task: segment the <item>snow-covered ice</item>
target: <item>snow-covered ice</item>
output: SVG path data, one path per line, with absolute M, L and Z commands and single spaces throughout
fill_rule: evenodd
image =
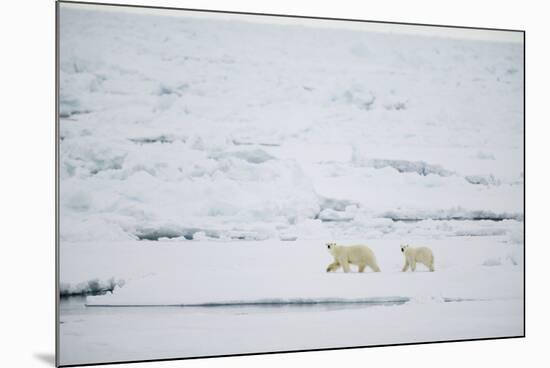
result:
M 400 217 L 418 213 L 424 218 L 458 209 L 466 216 L 482 211 L 494 217 L 521 218 L 523 206 L 522 44 L 479 42 L 283 25 L 266 25 L 181 17 L 167 17 L 62 9 L 61 26 L 61 239 L 65 241 L 138 239 L 152 234 L 172 236 L 191 236 L 195 230 L 221 238 L 244 237 L 262 239 L 275 237 L 282 227 L 296 227 L 311 219 L 352 219 L 350 214 L 333 213 L 344 209 L 326 207 L 326 199 L 348 200 L 357 205 L 357 216 L 377 218 L 390 211 Z
M 65 364 L 115 360 L 146 359 L 519 335 L 523 335 L 523 231 L 524 227 L 523 108 L 523 47 L 522 43 L 478 41 L 307 26 L 289 19 L 287 24 L 258 23 L 209 17 L 167 16 L 108 11 L 88 5 L 60 5 L 60 290 L 63 295 L 89 295 L 77 308 L 61 308 L 61 362 Z M 345 244 L 368 244 L 377 256 L 382 273 L 325 273 L 331 259 L 324 244 L 330 240 Z M 431 246 L 435 255 L 435 272 L 402 273 L 401 243 Z M 357 325 L 368 326 L 368 333 L 353 329 Z
M 162 307 L 158 308 L 85 308 L 80 305 L 63 307 L 64 312 L 61 320 L 62 342 L 60 350 L 64 362 L 76 364 L 101 361 L 116 361 L 190 357 L 250 353 L 390 344 L 511 336 L 516 335 L 522 328 L 521 316 L 523 311 L 522 300 L 499 300 L 490 302 L 484 301 L 438 303 L 429 301 L 405 304 L 397 306 L 369 306 L 339 305 L 262 307 L 258 306 L 199 308 Z

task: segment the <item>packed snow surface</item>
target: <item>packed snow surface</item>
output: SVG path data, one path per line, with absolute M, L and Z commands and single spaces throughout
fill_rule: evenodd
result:
M 273 241 L 228 243 L 224 242 L 161 242 L 155 245 L 145 244 L 137 246 L 130 242 L 113 245 L 124 257 L 97 244 L 82 245 L 74 250 L 90 261 L 100 266 L 102 270 L 88 273 L 77 265 L 69 267 L 63 271 L 73 274 L 73 278 L 85 279 L 95 275 L 120 278 L 127 277 L 126 284 L 105 295 L 87 297 L 87 305 L 128 305 L 183 305 L 274 304 L 294 303 L 298 304 L 352 302 L 403 302 L 429 299 L 435 302 L 443 302 L 456 299 L 479 300 L 521 298 L 523 285 L 521 250 L 517 244 L 501 244 L 500 237 L 456 237 L 443 240 L 427 240 L 422 244 L 430 246 L 435 255 L 435 272 L 429 272 L 426 267 L 419 264 L 415 273 L 401 273 L 404 262 L 397 239 L 377 240 L 368 245 L 374 252 L 382 272 L 376 274 L 369 269 L 364 273 L 357 273 L 355 267 L 351 266 L 355 274 L 328 273 L 324 270 L 333 260 L 325 245 L 314 241 L 300 243 Z M 67 251 L 64 257 L 73 258 L 73 251 Z M 158 264 L 163 264 L 162 269 L 154 268 Z M 125 265 L 119 264 L 122 257 Z

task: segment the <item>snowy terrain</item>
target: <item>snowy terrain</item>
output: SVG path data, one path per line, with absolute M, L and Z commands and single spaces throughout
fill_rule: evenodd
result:
M 523 334 L 523 44 L 370 32 L 289 24 L 256 23 L 208 18 L 103 12 L 89 6 L 61 5 L 60 22 L 60 289 L 63 296 L 87 294 L 85 309 L 61 309 L 61 359 L 64 364 L 112 360 L 144 359 L 518 335 Z M 382 273 L 326 274 L 325 268 L 332 260 L 324 245 L 328 240 L 344 244 L 368 244 L 377 256 Z M 428 245 L 434 250 L 436 272 L 402 273 L 401 243 Z M 135 345 L 127 343 L 123 332 L 97 326 L 107 323 L 122 323 L 134 329 Z M 349 315 L 349 324 L 335 326 L 332 336 L 319 332 L 321 321 L 335 321 Z M 165 329 L 150 335 L 144 332 L 159 317 Z M 194 331 L 187 343 L 169 343 L 181 337 L 181 331 Z M 368 333 L 349 332 L 355 323 L 369 325 Z M 287 306 L 284 312 L 267 312 L 259 307 Z M 247 328 L 235 329 L 235 318 L 246 320 Z M 220 345 L 205 344 L 216 334 Z

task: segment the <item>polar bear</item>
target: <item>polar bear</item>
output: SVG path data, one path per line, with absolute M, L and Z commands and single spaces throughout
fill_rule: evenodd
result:
M 335 243 L 327 243 L 326 246 L 334 258 L 334 262 L 329 265 L 325 271 L 330 272 L 335 271 L 342 266 L 346 273 L 350 271 L 349 264 L 358 265 L 358 271 L 362 273 L 367 265 L 375 272 L 381 272 L 377 264 L 375 256 L 373 252 L 369 247 L 362 245 L 344 246 L 338 245 Z
M 416 270 L 416 263 L 418 262 L 423 264 L 429 268 L 430 272 L 434 272 L 434 257 L 432 252 L 429 248 L 425 247 L 411 247 L 408 245 L 401 245 L 401 251 L 405 257 L 405 264 L 402 270 L 404 273 L 410 267 L 413 272 Z

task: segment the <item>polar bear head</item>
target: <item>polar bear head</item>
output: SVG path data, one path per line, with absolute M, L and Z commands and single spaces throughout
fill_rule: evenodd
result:
M 334 257 L 337 247 L 338 247 L 336 243 L 334 242 L 328 242 L 330 243 L 326 243 L 327 249 Z
M 401 247 L 401 252 L 405 252 L 405 250 L 410 246 L 406 244 L 401 244 L 400 249 Z

